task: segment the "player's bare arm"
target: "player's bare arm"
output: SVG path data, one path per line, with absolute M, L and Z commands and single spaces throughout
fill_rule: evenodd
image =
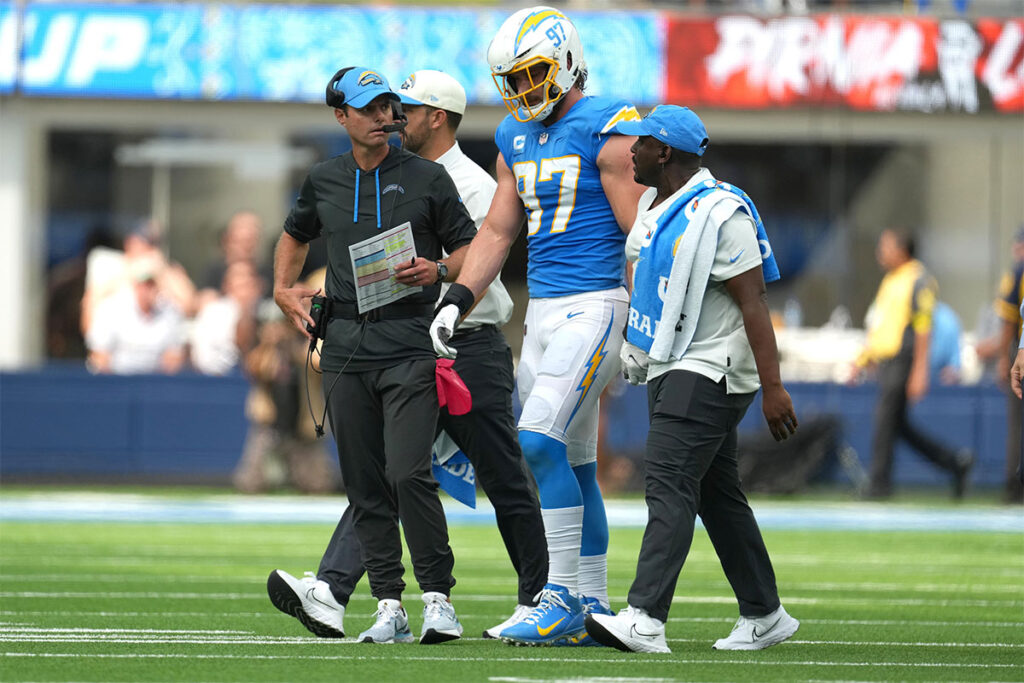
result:
M 469 288 L 478 299 L 499 273 L 507 257 L 510 248 L 522 227 L 524 216 L 523 204 L 516 189 L 516 180 L 500 153 L 496 161 L 497 187 L 486 217 L 466 253 L 457 282 Z
M 602 186 L 620 228 L 624 233 L 628 233 L 636 217 L 638 202 L 646 187 L 635 182 L 630 146 L 635 138 L 630 136 L 614 135 L 603 145 L 597 159 Z
M 741 311 L 745 330 L 754 358 L 762 387 L 762 409 L 772 435 L 776 441 L 784 440 L 796 431 L 797 421 L 791 398 L 783 385 L 779 369 L 777 345 L 769 313 L 762 269 L 759 265 L 725 281 L 725 287 Z
M 311 325 L 315 324 L 308 312 L 311 297 L 317 295 L 320 290 L 295 285 L 307 257 L 309 246 L 297 240 L 287 233 L 283 231 L 275 249 L 274 266 L 274 300 L 285 315 L 308 339 L 312 336 L 305 329 L 307 323 Z

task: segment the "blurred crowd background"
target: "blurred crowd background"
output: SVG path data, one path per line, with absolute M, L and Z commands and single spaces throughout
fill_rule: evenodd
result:
M 306 372 L 303 339 L 283 323 L 270 297 L 273 242 L 308 166 L 348 149 L 348 141 L 321 100 L 329 76 L 340 67 L 361 63 L 380 69 L 396 84 L 416 68 L 444 69 L 464 83 L 471 103 L 459 132 L 463 150 L 487 169 L 495 162 L 494 128 L 505 114 L 485 64 L 487 42 L 505 16 L 526 3 L 242 4 L 57 3 L 25 1 L 0 3 L 0 313 L 0 474 L 5 478 L 100 478 L 230 481 L 247 492 L 288 486 L 313 493 L 339 490 L 331 443 L 313 438 L 309 412 L 319 412 L 315 374 Z M 869 384 L 851 382 L 871 302 L 883 274 L 874 252 L 883 229 L 913 231 L 920 257 L 940 286 L 932 343 L 934 375 L 930 394 L 915 410 L 921 420 L 977 454 L 976 485 L 1002 493 L 1004 452 L 1021 438 L 1007 430 L 1016 404 L 1003 398 L 1008 347 L 998 301 L 1024 250 L 1024 0 L 690 0 L 685 2 L 574 0 L 558 4 L 579 27 L 589 69 L 588 92 L 629 97 L 642 112 L 663 101 L 691 106 L 705 119 L 712 139 L 705 164 L 756 198 L 784 277 L 769 289 L 786 383 L 793 384 L 798 413 L 821 419 L 796 449 L 817 454 L 800 466 L 808 471 L 775 488 L 795 490 L 815 481 L 855 488 L 864 476 L 872 397 Z M 635 488 L 646 413 L 644 392 L 616 383 L 605 394 L 602 479 L 606 489 Z M 518 308 L 505 333 L 517 353 L 525 304 L 525 239 L 522 235 L 502 274 Z M 939 480 L 911 463 L 896 473 L 906 484 L 937 485 Z M 325 256 L 315 242 L 303 278 L 322 281 Z M 764 451 L 762 424 L 748 420 L 750 453 Z

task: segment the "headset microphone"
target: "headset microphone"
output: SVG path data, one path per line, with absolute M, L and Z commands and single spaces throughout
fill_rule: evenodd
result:
M 381 130 L 387 133 L 391 133 L 403 131 L 407 124 L 407 121 L 396 121 L 395 123 L 382 126 Z

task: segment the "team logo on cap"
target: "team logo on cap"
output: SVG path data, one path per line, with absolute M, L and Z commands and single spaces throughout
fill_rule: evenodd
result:
M 357 83 L 359 86 L 378 85 L 383 85 L 383 80 L 376 72 L 370 71 L 365 71 L 358 77 Z
M 412 74 L 401 84 L 400 89 L 403 90 L 408 90 L 413 88 L 415 84 L 415 74 Z

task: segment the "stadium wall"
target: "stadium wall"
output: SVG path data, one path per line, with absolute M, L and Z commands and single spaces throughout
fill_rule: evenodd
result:
M 6 482 L 27 480 L 120 481 L 227 483 L 240 456 L 247 428 L 243 407 L 249 384 L 243 377 L 167 376 L 93 376 L 78 368 L 51 367 L 40 372 L 0 372 L 0 478 Z M 937 437 L 954 446 L 972 448 L 978 455 L 971 482 L 981 488 L 1001 486 L 1006 432 L 1006 399 L 993 385 L 936 387 L 912 411 L 913 418 L 928 426 Z M 825 415 L 840 419 L 842 443 L 853 448 L 865 469 L 869 463 L 875 390 L 873 385 L 854 387 L 833 384 L 793 383 L 787 385 L 801 420 L 807 422 Z M 623 385 L 603 398 L 602 416 L 607 451 L 640 462 L 647 430 L 646 388 Z M 946 486 L 949 478 L 901 446 L 896 458 L 894 481 L 897 485 Z M 758 400 L 754 402 L 741 425 L 742 435 L 768 439 Z M 826 484 L 849 484 L 849 475 L 833 464 L 825 470 Z

